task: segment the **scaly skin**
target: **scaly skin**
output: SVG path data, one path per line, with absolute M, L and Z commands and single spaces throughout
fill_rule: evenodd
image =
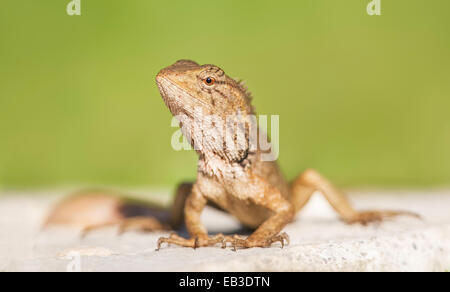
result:
M 247 127 L 235 128 L 219 121 L 231 116 L 239 122 L 249 122 L 253 113 L 250 94 L 242 84 L 227 76 L 223 70 L 213 65 L 200 65 L 190 60 L 181 60 L 159 72 L 156 79 L 162 98 L 173 115 L 179 117 L 182 131 L 199 155 L 197 180 L 193 183 L 183 183 L 178 187 L 173 205 L 168 214 L 168 220 L 159 220 L 154 216 L 143 216 L 126 214 L 127 203 L 122 196 L 116 196 L 103 192 L 83 192 L 76 196 L 68 198 L 56 206 L 49 216 L 46 224 L 76 224 L 84 227 L 85 233 L 105 226 L 118 225 L 120 233 L 133 228 L 147 231 L 177 229 L 184 221 L 190 235 L 188 240 L 175 234 L 160 238 L 158 242 L 158 250 L 165 243 L 195 248 L 220 244 L 224 248 L 229 242 L 234 248 L 269 247 L 275 242 L 280 242 L 282 247 L 289 240 L 288 235 L 280 232 L 304 206 L 315 191 L 320 191 L 340 216 L 344 222 L 365 224 L 400 215 L 419 216 L 411 212 L 393 211 L 369 211 L 361 212 L 354 210 L 348 200 L 326 179 L 315 170 L 306 170 L 291 182 L 287 182 L 275 161 L 262 161 L 261 152 L 250 137 L 250 131 Z M 202 211 L 206 204 L 219 208 L 233 215 L 244 225 L 255 231 L 247 238 L 238 235 L 226 236 L 220 234 L 210 237 L 200 219 Z M 228 136 L 241 147 L 231 148 L 222 137 Z M 214 115 L 217 119 L 212 124 L 208 117 Z
M 175 235 L 159 239 L 158 248 L 164 243 L 176 244 L 181 246 L 192 247 L 210 246 L 221 242 L 223 247 L 229 242 L 236 248 L 267 247 L 278 240 L 283 246 L 288 237 L 285 233 L 280 233 L 287 223 L 292 221 L 296 212 L 300 211 L 316 190 L 321 191 L 343 220 L 349 223 L 359 222 L 363 224 L 402 214 L 417 216 L 410 212 L 388 211 L 373 211 L 359 212 L 353 209 L 348 200 L 333 187 L 331 183 L 314 170 L 307 170 L 291 183 L 286 181 L 275 161 L 262 161 L 260 150 L 254 149 L 247 129 L 237 128 L 246 139 L 241 143 L 242 147 L 236 150 L 223 143 L 218 137 L 224 131 L 237 131 L 229 127 L 194 127 L 195 121 L 205 121 L 207 116 L 212 115 L 225 119 L 226 116 L 235 116 L 239 121 L 248 122 L 253 112 L 250 95 L 243 85 L 226 75 L 222 69 L 213 65 L 201 65 L 189 60 L 181 60 L 160 71 L 156 77 L 156 81 L 164 102 L 174 116 L 184 115 L 181 126 L 183 133 L 195 148 L 199 155 L 197 179 L 189 193 L 185 191 L 186 199 L 184 209 L 185 222 L 191 238 L 185 239 Z M 242 224 L 255 230 L 249 237 L 216 235 L 210 238 L 200 219 L 201 213 L 207 202 L 211 202 L 236 217 Z

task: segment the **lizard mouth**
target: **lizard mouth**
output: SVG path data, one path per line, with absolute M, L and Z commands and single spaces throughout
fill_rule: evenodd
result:
M 203 108 L 209 108 L 209 105 L 186 90 L 175 81 L 166 76 L 159 73 L 156 78 L 156 82 L 159 89 L 161 95 L 166 105 L 173 114 L 176 114 L 181 111 L 184 111 L 185 107 L 188 105 L 194 106 L 194 104 Z
M 171 112 L 176 115 L 180 112 L 182 102 L 181 98 L 184 94 L 188 94 L 182 90 L 182 89 L 169 79 L 158 74 L 156 78 L 156 82 L 161 95 L 164 102 Z

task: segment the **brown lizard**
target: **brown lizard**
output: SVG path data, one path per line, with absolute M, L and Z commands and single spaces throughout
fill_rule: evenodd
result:
M 250 137 L 249 127 L 229 126 L 225 123 L 209 122 L 210 127 L 203 127 L 207 118 L 212 116 L 224 120 L 232 116 L 238 122 L 247 123 L 254 113 L 249 92 L 243 84 L 227 76 L 223 70 L 213 65 L 201 65 L 189 60 L 181 60 L 159 72 L 155 78 L 163 100 L 173 115 L 180 118 L 181 129 L 199 155 L 197 179 L 194 183 L 183 183 L 178 187 L 174 205 L 171 210 L 167 224 L 176 229 L 184 221 L 191 238 L 186 238 L 173 234 L 168 237 L 161 237 L 158 241 L 158 249 L 165 243 L 194 248 L 220 244 L 225 248 L 228 242 L 235 248 L 268 247 L 278 241 L 283 246 L 290 239 L 282 230 L 306 204 L 315 191 L 321 192 L 343 221 L 347 223 L 358 223 L 365 224 L 400 215 L 419 216 L 413 213 L 402 211 L 358 211 L 353 208 L 345 196 L 317 171 L 308 169 L 291 182 L 286 181 L 275 160 L 261 160 L 262 152 Z M 255 231 L 248 237 L 237 235 L 232 236 L 219 234 L 210 237 L 200 219 L 203 209 L 208 203 L 233 215 L 245 226 Z M 147 230 L 165 230 L 167 226 L 154 218 L 143 217 L 127 218 L 115 215 L 107 224 L 121 223 L 121 230 L 138 227 Z M 75 200 L 79 206 L 85 204 L 92 196 L 80 196 L 62 204 L 52 212 L 48 223 L 61 221 L 57 214 L 70 214 L 69 210 Z M 223 142 L 227 134 L 231 134 L 235 148 Z M 99 205 L 103 200 L 110 201 L 110 196 L 95 194 Z M 103 221 L 86 228 L 90 230 L 105 225 Z M 117 209 L 124 207 L 119 203 Z M 245 137 L 239 141 L 238 137 Z

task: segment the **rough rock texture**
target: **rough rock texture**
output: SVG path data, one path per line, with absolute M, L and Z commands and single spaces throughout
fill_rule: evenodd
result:
M 95 271 L 445 271 L 450 269 L 450 191 L 429 191 L 351 192 L 351 198 L 359 209 L 376 208 L 405 209 L 417 212 L 424 216 L 424 221 L 404 217 L 376 226 L 363 227 L 358 225 L 348 226 L 337 220 L 334 213 L 320 195 L 316 195 L 294 223 L 285 228 L 291 239 L 291 244 L 283 249 L 278 246 L 235 251 L 230 249 L 210 248 L 191 249 L 170 246 L 155 252 L 157 238 L 164 233 L 144 234 L 133 232 L 118 237 L 115 228 L 108 228 L 94 232 L 81 241 L 78 230 L 57 228 L 41 231 L 40 226 L 49 208 L 62 192 L 54 191 L 39 195 L 27 193 L 3 193 L 0 197 L 0 271 L 64 271 L 68 270 Z M 233 218 L 218 211 L 206 209 L 203 219 L 211 233 L 223 232 L 227 233 L 244 232 Z M 156 199 L 167 198 L 166 193 L 152 191 L 151 196 Z

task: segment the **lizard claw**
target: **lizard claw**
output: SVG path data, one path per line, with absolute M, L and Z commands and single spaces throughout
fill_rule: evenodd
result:
M 187 239 L 180 236 L 172 232 L 168 237 L 162 237 L 158 239 L 157 246 L 156 250 L 160 250 L 162 243 L 173 244 L 184 247 L 190 247 L 194 249 L 201 247 L 213 246 L 217 244 L 217 243 L 221 243 L 223 248 L 224 240 L 224 235 L 220 234 L 210 237 L 206 236 L 197 236 Z
M 285 245 L 289 245 L 290 243 L 290 239 L 287 233 L 284 232 L 279 235 L 275 237 L 277 238 L 272 242 L 280 241 L 281 245 L 281 248 L 284 248 Z
M 373 210 L 375 211 L 367 211 L 359 212 L 352 218 L 343 220 L 348 224 L 353 224 L 358 223 L 364 226 L 368 225 L 370 223 L 375 223 L 377 224 L 383 221 L 394 217 L 403 215 L 407 216 L 411 216 L 416 218 L 421 219 L 420 215 L 412 212 L 404 211 L 379 211 Z
M 231 247 L 235 247 L 235 243 L 237 239 L 244 240 L 245 240 L 245 237 L 236 234 L 232 236 L 226 235 L 228 236 L 223 236 L 222 247 L 222 248 L 226 248 L 227 247 L 227 243 L 229 243 L 233 246 Z M 235 248 L 234 249 L 235 251 Z
M 194 240 L 194 244 L 193 249 L 195 249 L 200 246 L 199 243 L 199 238 L 197 235 Z
M 232 237 L 227 238 L 226 240 L 232 244 L 232 250 L 236 252 L 238 248 L 265 247 L 270 247 L 273 243 L 278 242 L 280 242 L 282 248 L 290 243 L 289 237 L 287 233 L 284 232 L 277 235 L 270 237 L 267 239 L 262 239 L 260 240 L 256 239 L 244 238 L 240 236 L 236 235 Z

